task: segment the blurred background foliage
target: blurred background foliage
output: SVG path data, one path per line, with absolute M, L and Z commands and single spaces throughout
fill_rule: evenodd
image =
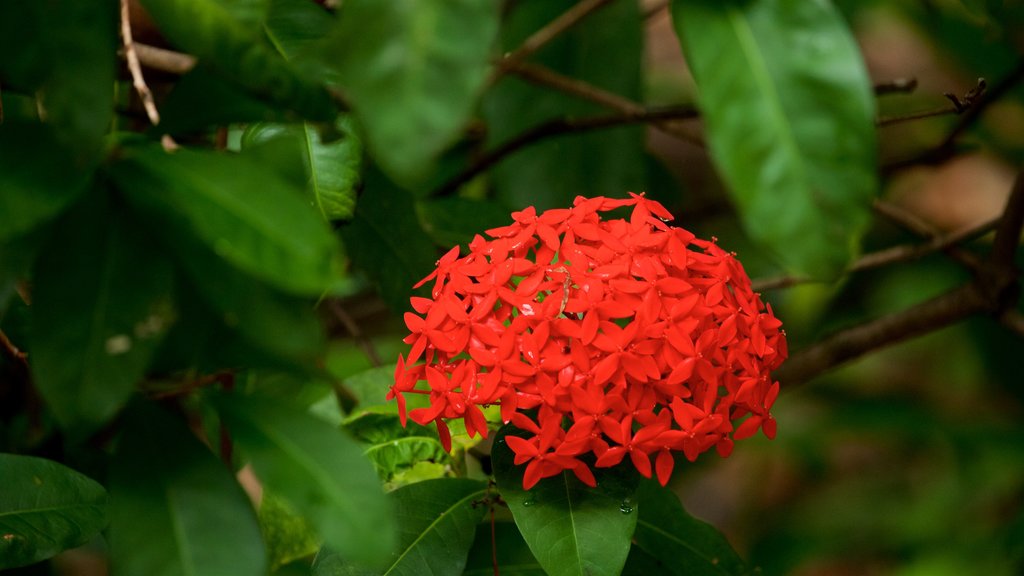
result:
M 118 130 L 171 135 L 181 144 L 237 151 L 237 162 L 224 168 L 256 187 L 263 178 L 292 179 L 299 190 L 308 186 L 345 247 L 341 254 L 324 247 L 323 275 L 249 291 L 264 269 L 239 256 L 225 269 L 221 253 L 189 244 L 190 258 L 173 262 L 177 322 L 157 348 L 146 352 L 154 377 L 145 383 L 150 397 L 178 390 L 177 369 L 186 364 L 207 372 L 240 365 L 259 368 L 236 386 L 292 400 L 346 431 L 368 450 L 378 478 L 391 488 L 477 466 L 458 445 L 454 459 L 442 453 L 433 429 L 393 429 L 397 419 L 382 398 L 406 331 L 401 319 L 413 283 L 428 273 L 443 248 L 467 241 L 529 203 L 544 208 L 568 205 L 577 194 L 620 196 L 627 190 L 645 191 L 677 216 L 676 223 L 737 253 L 753 279 L 769 278 L 784 272 L 778 255 L 752 239 L 704 145 L 700 122 L 686 121 L 675 135 L 638 124 L 552 136 L 505 157 L 488 170 L 464 174 L 485 152 L 548 120 L 600 115 L 605 108 L 511 74 L 490 77 L 489 54 L 511 50 L 573 3 L 521 1 L 482 6 L 475 17 L 494 26 L 425 46 L 396 11 L 363 33 L 332 29 L 325 10 L 311 2 L 273 0 L 259 29 L 237 11 L 232 32 L 257 37 L 268 52 L 219 55 L 215 37 L 195 32 L 175 13 L 156 14 L 174 48 L 200 55 L 201 64 L 185 74 L 149 74 L 163 120 L 152 129 L 123 69 L 117 83 Z M 720 528 L 744 558 L 767 574 L 936 576 L 960 574 L 1015 575 L 1024 568 L 1024 337 L 987 318 L 976 318 L 881 351 L 784 392 L 777 406 L 778 439 L 747 441 L 727 460 L 708 458 L 680 466 L 673 486 L 690 512 Z M 947 233 L 999 216 L 1024 152 L 1024 6 L 991 0 L 835 1 L 862 52 L 873 83 L 905 86 L 877 97 L 880 196 Z M 619 0 L 583 20 L 529 60 L 650 107 L 692 106 L 697 93 L 665 2 Z M 796 351 L 839 329 L 898 311 L 965 282 L 970 273 L 942 253 L 893 266 L 850 274 L 834 284 L 810 283 L 765 291 Z M 403 71 L 386 68 L 344 88 L 356 112 L 333 120 L 334 132 L 297 119 L 321 120 L 332 96 L 302 88 L 309 74 L 341 77 L 397 36 L 401 49 L 431 51 L 456 60 L 461 76 L 416 77 L 399 92 L 411 100 L 381 98 Z M 103 450 L 67 449 L 58 422 L 39 400 L 5 390 L 0 449 L 45 455 L 101 476 Z M 17 293 L 38 252 L 67 265 L 38 232 L 13 228 L 0 250 L 0 329 L 38 359 L 48 352 L 31 349 L 32 310 Z M 103 171 L 104 184 L 180 179 L 207 160 L 182 155 L 176 168 L 145 168 L 153 151 L 126 138 L 118 144 L 131 152 Z M 69 133 L 33 133 L 26 156 L 73 137 L 75 159 L 54 165 L 95 165 L 109 117 L 68 117 Z M 285 574 L 317 548 L 301 525 L 273 543 L 271 566 Z M 1006 88 L 949 146 L 939 146 L 969 111 L 954 110 L 979 84 Z M 863 239 L 863 253 L 919 240 L 881 217 L 873 217 Z M 160 212 L 127 192 L 108 217 L 120 233 L 143 237 L 123 215 Z M 32 568 L 37 573 L 84 573 L 99 544 Z M 38 116 L 33 98 L 2 85 L 5 124 Z M 5 76 L 35 87 L 51 82 L 7 63 L 35 61 L 0 39 Z M 72 54 L 81 23 L 72 12 L 52 21 L 55 50 Z M 299 523 L 286 498 L 260 511 L 263 530 Z M 220 416 L 207 403 L 185 403 L 185 410 L 217 437 Z M 141 225 L 159 227 L 162 246 L 182 241 L 181 221 L 152 218 Z M 342 61 L 324 62 L 309 46 L 325 34 Z M 272 77 L 280 90 L 263 93 L 281 55 L 302 73 Z M 323 277 L 332 283 L 315 312 L 303 299 Z M 304 175 L 319 163 L 337 167 L 330 180 L 309 184 Z M 23 378 L 16 359 L 2 355 L 0 379 Z M 473 548 L 467 573 L 486 573 L 487 552 Z M 52 186 L 80 187 L 74 172 L 52 174 Z M 422 3 L 423 17 L 450 17 L 435 1 Z M 93 234 L 72 214 L 63 233 Z M 964 247 L 980 254 L 992 243 L 990 234 Z M 92 422 L 102 422 L 128 400 L 120 397 Z M 20 149 L 9 136 L 0 149 L 11 160 Z M 264 278 L 294 278 L 283 263 Z M 922 112 L 937 113 L 887 125 L 886 120 Z M 409 439 L 398 453 L 385 445 L 397 436 Z M 163 42 L 138 28 L 139 42 Z M 307 370 L 307 355 L 321 358 L 317 370 Z M 41 200 L 40 219 L 57 212 Z M 409 107 L 426 107 L 433 113 L 411 114 Z M 81 98 L 105 98 L 85 89 Z

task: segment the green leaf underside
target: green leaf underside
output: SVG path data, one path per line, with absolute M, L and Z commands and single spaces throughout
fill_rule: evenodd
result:
M 672 12 L 675 27 L 700 92 L 700 103 L 712 156 L 740 210 L 748 234 L 772 250 L 791 271 L 827 280 L 838 275 L 849 262 L 868 224 L 870 203 L 877 189 L 873 93 L 857 46 L 838 12 L 825 0 L 769 0 L 754 2 L 701 0 L 696 2 L 673 1 Z
M 335 114 L 334 104 L 324 88 L 305 79 L 269 46 L 263 43 L 258 33 L 259 25 L 253 19 L 263 20 L 263 8 L 245 8 L 245 2 L 233 2 L 233 6 L 210 0 L 140 0 L 162 32 L 179 48 L 196 56 L 205 63 L 213 66 L 225 77 L 254 96 L 270 104 L 292 110 L 309 119 L 316 120 L 330 120 Z
M 322 551 L 314 565 L 314 576 L 334 576 L 353 573 L 389 576 L 416 576 L 427 574 L 441 576 L 462 574 L 469 549 L 473 542 L 477 525 L 488 507 L 482 501 L 488 492 L 486 484 L 477 480 L 463 479 L 438 479 L 423 481 L 400 488 L 389 494 L 389 498 L 394 502 L 399 533 L 399 547 L 387 566 L 380 570 L 361 570 L 352 566 L 340 555 L 330 551 Z
M 223 395 L 213 399 L 240 449 L 250 461 L 260 481 L 310 522 L 324 539 L 326 545 L 357 561 L 368 564 L 379 564 L 393 548 L 393 523 L 388 505 L 372 467 L 363 455 L 361 447 L 338 429 L 301 409 L 280 401 L 235 395 Z
M 130 576 L 247 576 L 264 573 L 268 569 L 256 515 L 246 495 L 223 464 L 195 438 L 185 424 L 156 406 L 139 402 L 129 408 L 110 473 L 111 501 L 109 540 L 112 566 L 115 573 Z
M 371 169 L 364 177 L 366 181 L 365 192 L 357 204 L 354 219 L 340 229 L 351 260 L 375 280 L 385 301 L 394 310 L 401 311 L 409 308 L 409 299 L 413 285 L 429 273 L 438 256 L 436 249 L 416 218 L 413 196 L 390 182 L 381 174 Z
M 111 168 L 113 177 L 128 199 L 162 223 L 157 232 L 164 236 L 166 245 L 174 246 L 183 241 L 200 240 L 222 259 L 243 271 L 279 289 L 299 295 L 319 296 L 337 276 L 339 255 L 337 242 L 328 227 L 304 199 L 301 191 L 274 171 L 243 155 L 181 150 L 168 154 L 156 145 L 125 150 L 123 159 Z
M 116 59 L 111 56 L 118 46 L 116 2 L 83 2 L 76 0 L 40 0 L 31 2 L 5 2 L 0 9 L 0 54 L 6 55 L 0 62 L 0 82 L 37 95 L 39 107 L 61 141 L 76 151 L 79 159 L 87 164 L 98 158 L 104 149 L 102 139 L 109 129 L 113 113 Z
M 622 467 L 597 470 L 598 487 L 591 488 L 583 484 L 570 471 L 544 479 L 527 492 L 522 486 L 524 466 L 516 466 L 513 462 L 514 455 L 503 440 L 511 431 L 507 425 L 496 436 L 492 450 L 492 461 L 495 477 L 502 496 L 512 512 L 515 522 L 538 562 L 551 576 L 585 576 L 618 575 L 626 561 L 637 520 L 636 476 Z
M 277 139 L 283 139 L 300 151 L 307 175 L 307 191 L 323 218 L 327 220 L 349 219 L 353 215 L 362 164 L 362 145 L 349 117 L 341 117 L 335 126 L 339 133 L 336 140 L 325 142 L 321 134 L 310 123 L 292 124 L 255 124 L 250 126 L 243 135 L 242 144 L 244 148 Z
M 405 184 L 422 179 L 429 164 L 452 140 L 468 119 L 478 93 L 483 87 L 498 26 L 498 3 L 491 0 L 347 0 L 341 11 L 338 25 L 324 51 L 324 61 L 336 70 L 344 92 L 351 101 L 359 119 L 366 128 L 369 148 L 378 162 L 393 179 Z
M 44 560 L 64 550 L 84 544 L 96 535 L 106 524 L 107 493 L 99 484 L 87 477 L 58 463 L 40 458 L 0 453 L 0 531 L 0 569 L 23 566 Z
M 642 192 L 646 182 L 643 127 L 635 126 L 609 129 L 548 139 L 519 151 L 505 159 L 492 170 L 492 181 L 499 199 L 516 210 L 531 204 L 542 209 L 571 206 L 576 195 L 622 197 L 627 191 Z M 613 2 L 590 15 L 530 57 L 530 61 L 634 100 L 640 100 L 642 90 L 643 24 L 637 2 Z M 483 99 L 482 113 L 488 128 L 488 146 L 493 148 L 550 119 L 608 114 L 608 110 L 590 102 L 530 83 L 511 74 L 505 74 Z M 573 0 L 523 0 L 513 4 L 502 31 L 502 48 L 511 51 L 530 35 L 575 4 Z
M 642 484 L 637 497 L 644 504 L 641 508 L 634 538 L 637 545 L 645 552 L 660 562 L 668 574 L 683 576 L 740 576 L 749 572 L 744 563 L 732 548 L 723 535 L 712 526 L 694 518 L 686 512 L 675 493 L 648 480 Z
M 127 401 L 174 318 L 171 296 L 173 269 L 144 233 L 131 222 L 132 216 L 120 207 L 109 204 L 104 193 L 96 191 L 58 222 L 63 234 L 53 237 L 40 254 L 34 274 L 32 349 L 32 367 L 37 386 L 62 426 L 77 434 L 90 432 L 108 421 Z

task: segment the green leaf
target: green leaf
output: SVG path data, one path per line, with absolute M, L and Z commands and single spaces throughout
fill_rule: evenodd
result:
M 871 201 L 877 190 L 873 94 L 858 47 L 841 16 L 828 1 L 776 0 L 745 2 L 738 0 L 672 2 L 673 19 L 686 57 L 696 81 L 711 154 L 740 211 L 750 237 L 768 246 L 791 271 L 822 279 L 836 278 L 851 260 L 868 223 Z
M 324 87 L 308 80 L 295 70 L 271 48 L 263 43 L 254 25 L 245 22 L 263 14 L 248 8 L 242 10 L 248 2 L 242 0 L 226 4 L 213 0 L 141 0 L 161 31 L 178 47 L 217 69 L 223 76 L 255 96 L 275 106 L 294 111 L 306 118 L 314 120 L 331 120 L 335 114 L 334 104 Z
M 318 296 L 337 278 L 339 266 L 339 246 L 329 228 L 303 199 L 301 191 L 275 171 L 242 155 L 184 150 L 167 153 L 155 145 L 125 149 L 121 160 L 110 169 L 115 181 L 128 199 L 150 214 L 152 220 L 164 223 L 156 230 L 163 235 L 167 245 L 175 246 L 183 237 L 199 239 L 221 258 L 243 271 L 280 289 L 299 295 Z
M 320 540 L 312 526 L 292 509 L 286 501 L 264 490 L 258 512 L 260 527 L 267 545 L 271 572 L 284 565 L 303 558 L 312 557 L 320 547 Z
M 100 532 L 106 523 L 107 494 L 103 487 L 86 476 L 55 462 L 40 458 L 8 454 L 0 454 L 0 524 L 0 570 L 31 564 L 53 556 L 61 551 L 85 544 Z
M 425 230 L 437 244 L 444 246 L 467 245 L 475 235 L 481 234 L 488 229 L 508 225 L 511 221 L 510 211 L 494 201 L 482 201 L 454 196 L 418 201 L 416 205 L 417 211 Z
M 7 122 L 0 128 L 0 187 L 4 191 L 0 196 L 0 244 L 29 232 L 38 226 L 52 219 L 78 197 L 88 183 L 87 173 L 76 168 L 73 155 L 68 148 L 61 144 L 55 132 L 46 125 Z
M 494 564 L 496 560 L 501 576 L 547 576 L 547 574 L 537 561 L 514 523 L 498 521 L 493 523 L 487 522 L 478 525 L 476 537 L 468 558 L 463 576 L 491 576 L 495 573 Z M 492 528 L 493 532 L 495 549 L 492 545 Z
M 264 485 L 286 501 L 315 527 L 328 546 L 357 561 L 369 564 L 379 563 L 392 549 L 394 532 L 390 511 L 373 469 L 362 454 L 361 447 L 339 430 L 301 409 L 282 402 L 238 395 L 222 395 L 214 398 L 215 404 L 240 449 L 251 462 L 256 474 Z
M 634 538 L 640 548 L 662 564 L 664 573 L 682 576 L 740 576 L 749 572 L 744 563 L 732 548 L 723 535 L 710 525 L 694 518 L 686 512 L 675 493 L 650 481 L 644 481 L 638 493 L 638 499 L 642 502 Z
M 127 576 L 248 576 L 266 573 L 267 566 L 256 515 L 246 495 L 225 466 L 193 435 L 184 422 L 152 404 L 139 402 L 129 408 L 110 471 L 110 525 L 108 538 L 113 572 Z
M 398 311 L 408 309 L 412 286 L 429 273 L 438 256 L 436 249 L 416 218 L 415 201 L 411 194 L 397 187 L 378 172 L 371 169 L 365 176 L 365 190 L 357 205 L 353 220 L 340 228 L 348 253 L 354 264 L 369 274 L 379 286 L 382 297 L 392 309 Z
M 254 124 L 248 127 L 242 138 L 243 150 L 254 145 L 277 139 L 284 139 L 301 152 L 307 175 L 307 190 L 324 219 L 329 220 L 349 219 L 353 216 L 362 165 L 362 144 L 352 125 L 351 118 L 341 117 L 335 125 L 340 134 L 337 139 L 325 142 L 322 134 L 311 124 Z
M 117 4 L 113 2 L 83 2 L 75 0 L 40 0 L 31 2 L 4 2 L 0 10 L 0 54 L 9 55 L 0 60 L 0 84 L 36 94 L 46 122 L 52 124 L 62 142 L 78 152 L 79 160 L 85 165 L 97 159 L 104 150 L 102 140 L 112 121 L 116 59 L 112 56 L 118 47 L 117 22 Z
M 493 168 L 493 185 L 500 199 L 508 206 L 519 209 L 529 204 L 541 209 L 569 207 L 576 195 L 624 197 L 627 191 L 644 192 L 647 183 L 644 153 L 644 127 L 631 126 L 552 138 L 518 151 Z M 532 56 L 530 61 L 634 100 L 642 97 L 643 20 L 636 2 L 611 2 L 568 30 Z M 607 109 L 549 88 L 537 86 L 507 73 L 488 93 L 483 101 L 482 112 L 488 128 L 488 146 L 493 148 L 550 119 L 610 113 Z M 521 0 L 511 5 L 502 32 L 502 48 L 511 51 L 532 34 L 575 4 L 573 0 Z
M 434 429 L 409 422 L 404 428 L 395 414 L 364 413 L 345 421 L 344 428 L 349 434 L 364 444 L 364 453 L 376 467 L 379 476 L 385 481 L 391 481 L 395 475 L 413 467 L 420 462 L 433 462 L 450 465 L 452 459 L 449 453 L 443 448 Z
M 544 479 L 527 492 L 522 487 L 524 466 L 514 466 L 514 455 L 505 442 L 504 438 L 515 430 L 508 425 L 498 432 L 492 448 L 492 462 L 496 481 L 503 499 L 507 502 L 519 529 L 537 560 L 551 576 L 583 576 L 618 575 L 625 564 L 634 530 L 637 524 L 636 475 L 623 466 L 612 469 L 596 469 L 598 487 L 591 488 L 583 484 L 570 471 Z
M 400 529 L 399 546 L 386 568 L 372 571 L 355 568 L 341 555 L 328 550 L 321 551 L 314 563 L 313 576 L 340 576 L 354 573 L 393 576 L 417 576 L 427 574 L 438 576 L 457 576 L 463 573 L 469 549 L 474 539 L 476 526 L 487 507 L 482 501 L 487 494 L 487 485 L 479 481 L 467 479 L 439 479 L 423 481 L 400 488 L 388 495 L 395 505 L 397 523 Z
M 369 148 L 378 162 L 393 179 L 406 184 L 422 179 L 430 162 L 451 142 L 469 117 L 478 93 L 483 88 L 498 27 L 498 4 L 492 0 L 347 0 L 342 8 L 338 25 L 324 51 L 324 61 L 335 69 L 344 92 L 366 129 Z
M 271 0 L 265 26 L 265 32 L 277 51 L 290 61 L 297 59 L 303 61 L 314 45 L 325 38 L 332 28 L 335 19 L 325 8 L 307 0 Z
M 31 365 L 39 391 L 62 426 L 76 433 L 89 433 L 109 420 L 126 402 L 175 316 L 171 296 L 174 269 L 149 240 L 149 234 L 131 223 L 132 215 L 116 204 L 109 203 L 101 190 L 89 196 L 58 223 L 61 234 L 54 235 L 38 257 L 33 278 Z

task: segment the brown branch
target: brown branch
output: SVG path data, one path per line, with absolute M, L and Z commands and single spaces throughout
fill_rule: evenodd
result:
M 374 367 L 379 367 L 383 365 L 381 358 L 371 340 L 362 332 L 357 323 L 337 299 L 328 299 L 327 303 L 330 311 L 341 323 L 362 349 Z
M 839 332 L 792 355 L 773 375 L 786 387 L 792 387 L 802 384 L 831 369 L 863 355 L 892 345 L 902 341 L 934 331 L 958 322 L 976 313 L 988 311 L 990 303 L 978 288 L 977 283 L 970 283 L 938 297 L 899 312 Z
M 11 341 L 4 332 L 0 329 L 0 349 L 9 357 L 13 360 L 22 364 L 27 368 L 27 355 L 15 345 Z
M 508 65 L 521 62 L 592 13 L 610 3 L 613 0 L 581 0 L 570 8 L 530 36 L 517 48 L 504 56 L 498 65 L 498 73 L 503 72 Z
M 886 127 L 902 123 L 923 119 L 948 115 L 953 115 L 960 114 L 962 110 L 952 106 L 917 112 L 902 115 L 878 118 L 875 123 L 877 127 Z
M 892 203 L 882 200 L 876 200 L 872 206 L 875 212 L 885 217 L 902 228 L 918 236 L 925 238 L 934 238 L 941 235 L 941 231 L 929 223 L 922 220 L 916 215 Z M 974 253 L 958 248 L 955 244 L 942 249 L 948 256 L 975 272 L 979 271 L 984 264 Z
M 1019 174 L 1008 198 L 1002 219 L 997 229 L 990 258 L 991 264 L 995 267 L 1013 270 L 1015 266 L 1014 261 L 1015 254 L 1020 242 L 1021 231 L 1024 226 L 1024 174 Z
M 134 48 L 141 65 L 154 70 L 176 75 L 184 75 L 196 66 L 196 58 L 190 55 L 140 43 L 134 43 Z
M 120 15 L 121 33 L 125 56 L 134 87 L 139 96 L 151 124 L 158 125 L 160 120 L 159 113 L 156 107 L 153 95 L 145 81 L 139 58 L 135 48 L 130 21 L 129 0 L 120 0 Z
M 430 195 L 446 195 L 454 192 L 461 186 L 509 156 L 520 150 L 545 139 L 562 135 L 636 123 L 642 123 L 663 120 L 696 118 L 698 114 L 697 109 L 689 105 L 662 109 L 645 109 L 643 113 L 599 116 L 578 119 L 564 118 L 550 120 L 525 131 L 487 152 L 464 170 L 442 184 L 433 191 Z

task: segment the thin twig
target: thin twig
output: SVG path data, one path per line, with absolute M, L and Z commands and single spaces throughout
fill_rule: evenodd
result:
M 383 363 L 378 352 L 370 339 L 362 332 L 357 323 L 337 299 L 327 299 L 328 307 L 333 315 L 338 319 L 348 332 L 363 350 L 369 360 L 374 367 L 381 367 Z
M 927 118 L 958 114 L 962 111 L 953 106 L 946 107 L 911 113 L 904 115 L 885 117 L 881 117 L 876 120 L 876 126 L 881 127 L 886 127 L 898 124 Z
M 916 215 L 892 203 L 882 200 L 876 200 L 872 206 L 875 212 L 885 217 L 902 228 L 918 236 L 925 238 L 934 238 L 940 236 L 941 232 L 938 228 L 923 220 Z M 979 271 L 984 264 L 974 253 L 961 249 L 955 245 L 944 247 L 943 251 L 951 258 L 975 272 Z
M 698 117 L 698 112 L 694 106 L 680 106 L 661 109 L 648 109 L 638 114 L 618 114 L 575 119 L 571 118 L 559 118 L 542 123 L 521 133 L 482 155 L 470 166 L 436 188 L 430 195 L 445 195 L 451 193 L 480 174 L 514 153 L 544 139 L 572 133 L 576 133 L 629 124 L 650 122 L 662 120 L 678 120 Z
M 504 56 L 499 63 L 498 70 L 501 71 L 508 65 L 521 62 L 592 13 L 611 2 L 613 0 L 581 0 L 530 36 L 517 48 Z
M 27 367 L 27 355 L 11 342 L 7 335 L 0 329 L 0 348 L 11 358 L 21 363 Z
M 141 64 L 147 68 L 175 75 L 184 75 L 196 66 L 196 58 L 190 55 L 140 43 L 133 43 L 134 49 Z
M 133 39 L 131 30 L 129 0 L 120 0 L 120 8 L 121 32 L 126 60 L 135 90 L 138 94 L 149 119 L 153 125 L 158 125 L 160 120 L 159 114 L 151 91 L 145 81 L 142 69 Z
M 930 241 L 922 244 L 903 244 L 863 255 L 850 265 L 845 272 L 847 274 L 919 259 L 925 256 L 971 240 L 992 231 L 1003 218 L 997 217 L 978 225 L 967 227 L 949 234 L 932 236 Z M 811 279 L 789 275 L 752 281 L 752 286 L 755 291 L 760 291 L 785 288 L 815 281 Z

